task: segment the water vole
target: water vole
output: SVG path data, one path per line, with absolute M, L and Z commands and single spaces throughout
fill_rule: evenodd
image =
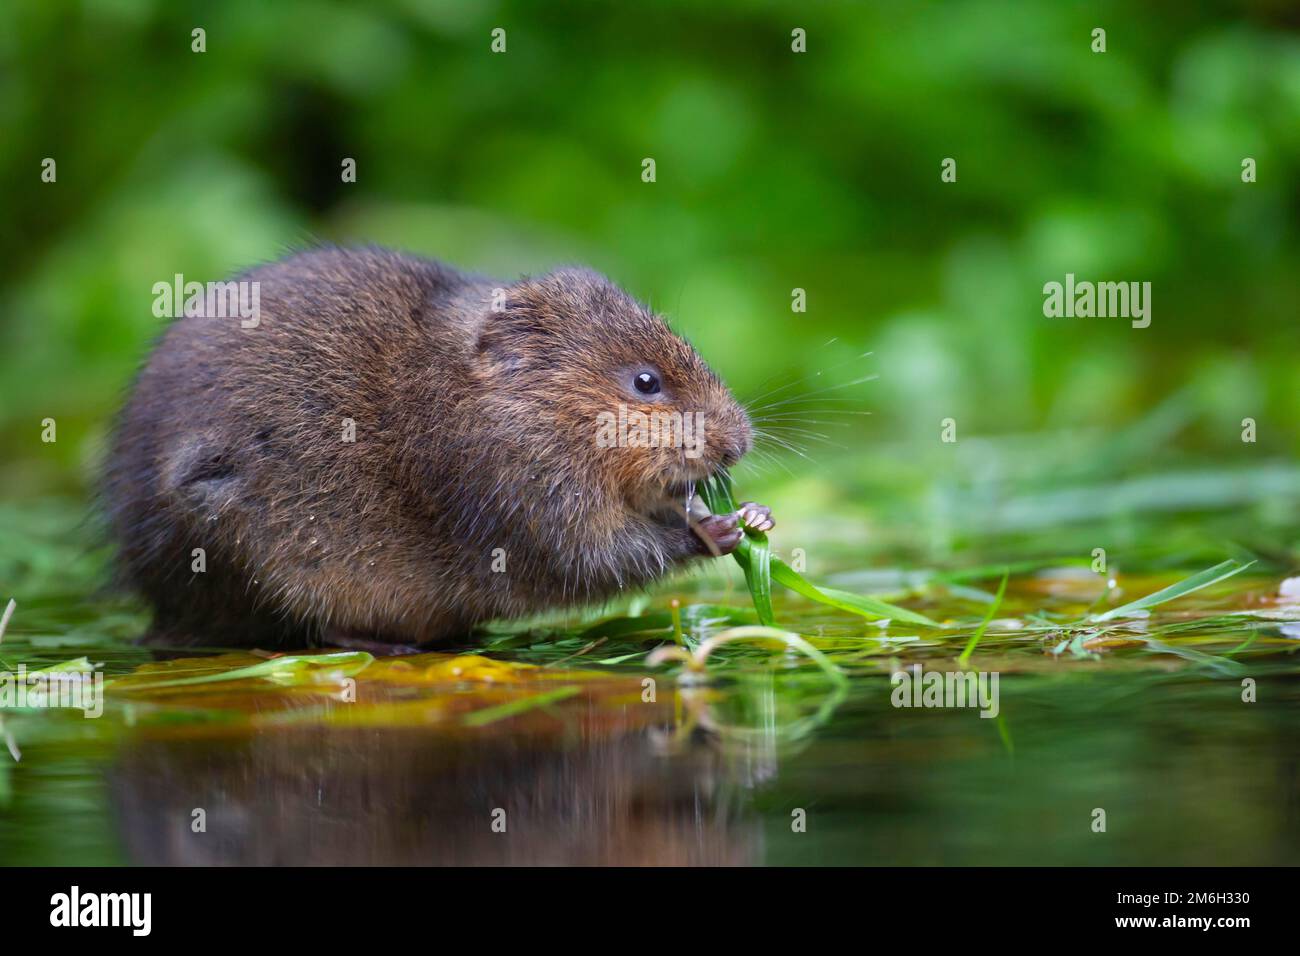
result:
M 593 602 L 651 583 L 689 558 L 730 552 L 739 541 L 738 516 L 686 516 L 692 482 L 736 462 L 752 445 L 747 414 L 689 344 L 609 280 L 585 269 L 564 269 L 511 284 L 463 273 L 437 262 L 378 249 L 321 248 L 253 269 L 237 278 L 257 291 L 255 321 L 188 313 L 169 325 L 138 377 L 111 441 L 105 484 L 106 505 L 125 577 L 155 606 L 155 636 L 167 642 L 284 645 L 381 641 L 417 645 L 464 634 L 477 621 Z M 768 509 L 746 504 L 744 521 L 769 528 Z M 637 429 L 647 421 L 678 425 L 675 432 Z

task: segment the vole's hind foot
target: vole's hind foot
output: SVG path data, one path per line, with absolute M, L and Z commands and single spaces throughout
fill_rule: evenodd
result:
M 720 556 L 732 553 L 738 545 L 744 532 L 740 527 L 737 513 L 736 514 L 711 515 L 692 525 L 698 554 Z
M 383 641 L 372 636 L 345 629 L 332 627 L 327 629 L 322 638 L 322 644 L 329 647 L 368 652 L 376 657 L 404 656 L 424 653 L 421 649 L 414 646 Z
M 737 514 L 740 520 L 747 526 L 757 531 L 766 533 L 774 527 L 770 508 L 753 502 L 746 502 L 741 505 Z

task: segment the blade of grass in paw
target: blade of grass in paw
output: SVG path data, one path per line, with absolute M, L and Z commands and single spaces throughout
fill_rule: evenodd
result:
M 700 486 L 699 492 L 706 505 L 713 514 L 725 514 L 734 513 L 737 509 L 732 495 L 730 477 L 724 473 L 711 476 Z
M 773 559 L 766 533 L 752 532 L 747 529 L 741 544 L 737 549 L 737 555 L 744 549 L 745 558 L 741 563 L 760 623 L 767 626 L 774 626 L 775 620 L 771 600 L 772 563 Z
M 775 579 L 784 586 L 814 601 L 871 619 L 889 618 L 938 629 L 939 624 L 925 616 L 876 599 L 838 590 L 814 586 L 777 557 L 771 555 L 766 535 L 747 532 L 734 553 L 735 559 L 744 571 L 760 619 L 767 625 L 772 621 L 763 615 L 771 615 L 771 579 Z M 712 513 L 717 514 L 736 512 L 729 476 L 724 474 L 712 477 L 701 487 L 701 496 Z M 758 540 L 766 553 L 760 558 L 767 572 L 756 574 L 751 571 L 752 559 L 751 554 Z M 761 594 L 756 585 L 766 590 Z
M 771 601 L 771 566 L 772 558 L 766 534 L 744 528 L 744 534 L 733 555 L 744 572 L 748 588 L 761 624 L 771 627 L 775 622 Z M 731 514 L 737 510 L 732 494 L 729 476 L 724 474 L 714 476 L 705 482 L 701 490 L 701 497 L 713 514 Z

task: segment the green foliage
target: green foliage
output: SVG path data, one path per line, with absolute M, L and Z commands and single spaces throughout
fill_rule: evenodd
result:
M 1182 447 L 1256 457 L 1300 448 L 1295 304 L 1300 297 L 1300 248 L 1294 220 L 1300 147 L 1300 45 L 1275 4 L 1245 10 L 1106 4 L 1100 9 L 1048 2 L 658 5 L 397 2 L 347 6 L 321 0 L 210 5 L 53 0 L 0 7 L 5 225 L 0 235 L 0 469 L 12 495 L 85 486 L 109 415 L 160 321 L 151 314 L 151 284 L 177 274 L 211 280 L 314 239 L 387 242 L 507 276 L 579 259 L 604 269 L 668 314 L 745 397 L 770 377 L 800 380 L 872 349 L 879 382 L 842 393 L 874 416 L 830 436 L 851 447 L 860 435 L 930 446 L 941 417 L 955 416 L 964 435 L 1126 426 L 1186 382 L 1188 416 L 1173 436 Z M 1120 320 L 1045 320 L 1040 287 L 1070 271 L 1083 278 L 1152 281 L 1153 327 L 1136 331 Z M 1259 446 L 1241 446 L 1237 424 L 1248 415 L 1260 422 Z M 58 444 L 40 444 L 37 423 L 48 415 L 61 424 Z M 1105 54 L 1090 52 L 1089 32 L 1100 21 L 1110 32 Z M 808 30 L 808 53 L 790 53 L 790 26 Z M 507 27 L 508 52 L 490 53 L 489 30 Z M 39 182 L 41 159 L 58 159 L 58 183 Z M 1242 157 L 1258 161 L 1258 183 L 1240 182 Z M 808 314 L 791 313 L 791 289 L 807 290 Z M 640 161 L 657 159 L 657 183 L 640 182 Z M 342 158 L 357 159 L 357 183 L 341 182 Z M 957 159 L 957 182 L 940 182 L 940 162 Z M 207 52 L 190 52 L 194 26 L 207 30 Z

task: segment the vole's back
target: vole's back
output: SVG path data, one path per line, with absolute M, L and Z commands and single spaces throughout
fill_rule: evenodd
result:
M 153 601 L 165 639 L 186 642 L 197 634 L 214 643 L 304 641 L 304 626 L 373 629 L 379 623 L 410 636 L 444 630 L 455 622 L 419 618 L 448 555 L 440 553 L 427 516 L 414 512 L 400 486 L 419 477 L 404 473 L 399 447 L 427 421 L 431 438 L 438 422 L 453 410 L 465 385 L 463 366 L 472 335 L 454 297 L 474 293 L 474 280 L 438 264 L 381 250 L 320 249 L 252 270 L 236 280 L 257 285 L 255 318 L 187 315 L 172 323 L 141 374 L 119 421 L 107 464 L 106 501 L 127 578 Z

